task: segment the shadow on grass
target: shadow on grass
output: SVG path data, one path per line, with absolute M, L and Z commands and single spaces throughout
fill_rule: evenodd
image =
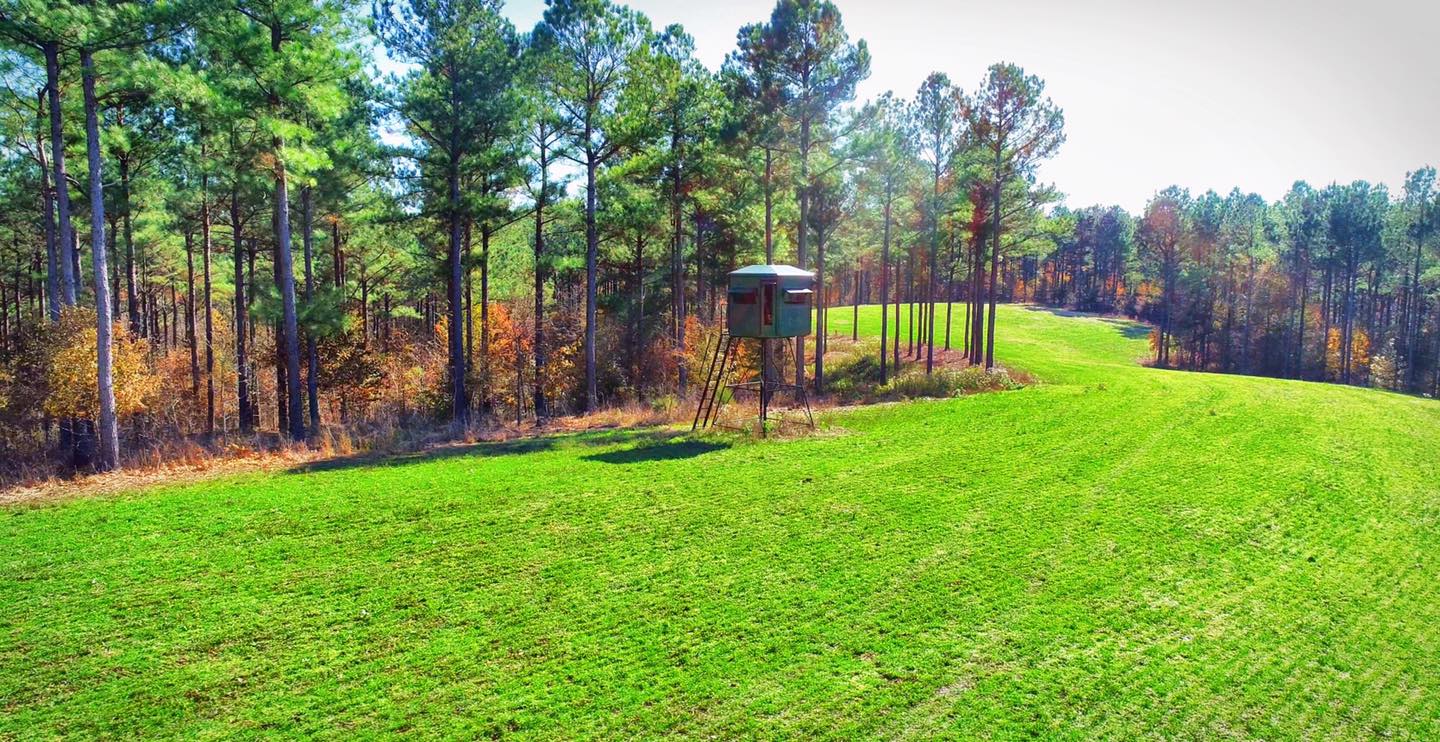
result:
M 613 464 L 628 464 L 659 461 L 689 459 L 715 451 L 729 448 L 728 444 L 704 441 L 681 440 L 679 441 L 662 441 L 649 445 L 644 445 L 589 455 L 582 457 L 587 460 Z
M 487 441 L 470 444 L 442 445 L 419 451 L 399 454 L 363 453 L 299 465 L 289 469 L 288 473 L 310 473 L 362 468 L 394 467 L 464 457 L 485 457 L 522 455 L 573 446 L 597 447 L 649 440 L 662 445 L 679 433 L 652 429 L 634 429 L 545 434 L 502 441 Z
M 1026 305 L 1025 309 L 1029 311 L 1049 313 L 1056 316 L 1070 318 L 1086 318 L 1098 320 L 1114 327 L 1127 339 L 1135 340 L 1149 338 L 1151 331 L 1150 327 L 1137 321 L 1089 312 L 1037 305 Z

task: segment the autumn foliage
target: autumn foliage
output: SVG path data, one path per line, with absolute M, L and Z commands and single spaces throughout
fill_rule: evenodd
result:
M 94 420 L 98 415 L 96 346 L 97 330 L 94 310 L 82 307 L 66 308 L 62 314 L 46 369 L 48 392 L 44 405 L 44 411 L 52 417 Z M 132 337 L 122 323 L 116 322 L 113 331 L 113 370 L 117 414 L 122 419 L 155 408 L 160 392 L 160 378 L 151 363 L 147 342 Z

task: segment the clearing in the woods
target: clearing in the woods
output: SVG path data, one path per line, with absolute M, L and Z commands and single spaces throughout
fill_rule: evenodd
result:
M 617 431 L 525 440 L 390 462 L 325 465 L 308 472 L 248 475 L 114 496 L 0 509 L 0 737 L 422 734 L 616 738 L 668 734 L 731 737 L 1112 736 L 1314 738 L 1440 735 L 1440 402 L 1347 387 L 1147 369 L 1144 327 L 1011 305 L 1000 310 L 997 356 L 1043 382 L 1018 391 L 832 413 L 816 437 L 762 442 Z M 832 331 L 849 335 L 848 310 L 832 312 Z M 877 309 L 865 309 L 862 331 L 878 332 Z

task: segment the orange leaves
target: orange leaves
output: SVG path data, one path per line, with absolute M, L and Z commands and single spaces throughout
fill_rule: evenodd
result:
M 97 387 L 97 325 L 94 311 L 87 308 L 70 308 L 63 312 L 52 353 L 47 376 L 50 392 L 45 404 L 45 411 L 53 416 L 92 419 L 98 417 L 99 405 Z M 113 375 L 117 414 L 122 418 L 150 409 L 156 402 L 160 389 L 160 378 L 150 364 L 146 345 L 143 340 L 131 338 L 121 322 L 113 326 Z
M 1352 334 L 1349 364 L 1349 370 L 1352 377 L 1364 375 L 1368 370 L 1370 363 L 1370 338 L 1363 328 L 1355 327 Z M 1325 364 L 1327 377 L 1333 380 L 1341 380 L 1344 376 L 1344 362 L 1342 358 L 1343 336 L 1341 328 L 1332 328 L 1326 340 Z

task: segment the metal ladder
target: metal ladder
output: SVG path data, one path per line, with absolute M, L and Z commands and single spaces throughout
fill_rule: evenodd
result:
M 726 387 L 726 381 L 733 372 L 736 354 L 735 349 L 738 339 L 723 331 L 717 337 L 712 348 L 708 348 L 706 352 L 710 355 L 705 381 L 692 424 L 692 432 L 709 427 L 716 422 L 721 404 L 720 398 Z
M 789 422 L 783 409 L 778 416 L 771 415 L 771 400 L 778 391 L 794 394 L 793 408 L 804 413 L 803 425 L 813 430 L 816 426 L 805 387 L 766 380 L 763 372 L 758 380 L 740 383 L 729 383 L 737 368 L 739 343 L 743 338 L 733 336 L 726 332 L 721 332 L 712 346 L 708 346 L 704 352 L 710 356 L 705 380 L 692 425 L 692 432 L 715 426 L 743 430 L 743 428 L 720 424 L 720 413 L 726 402 L 723 395 L 728 391 L 733 395 L 738 392 L 754 393 L 758 396 L 759 406 L 758 434 L 762 436 L 766 435 L 765 426 L 766 422 L 774 422 L 783 426 Z M 761 364 L 765 364 L 766 353 L 762 339 Z

